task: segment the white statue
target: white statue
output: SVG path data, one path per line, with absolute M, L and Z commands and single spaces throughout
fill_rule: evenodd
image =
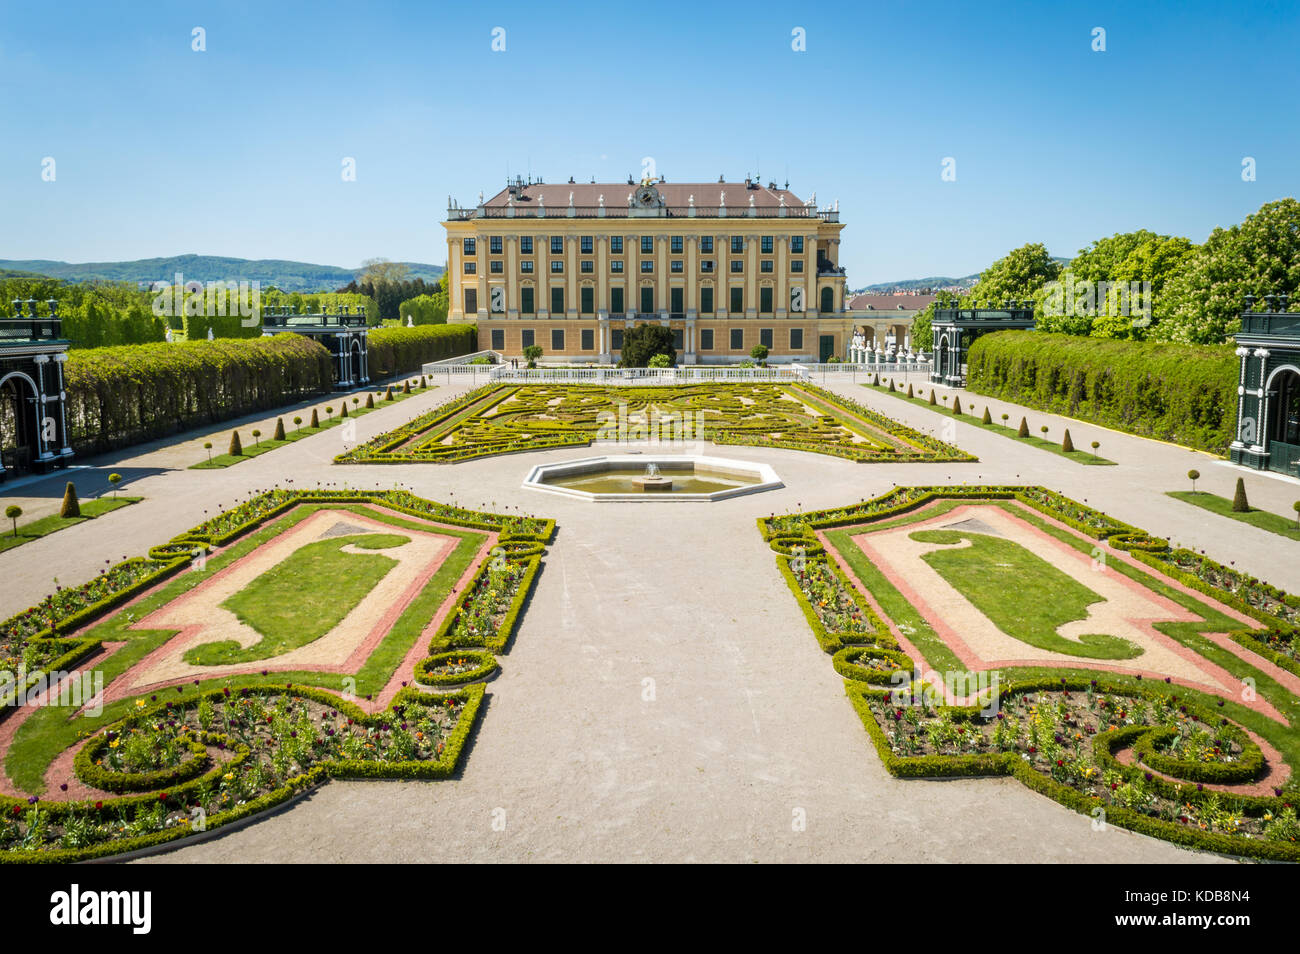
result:
M 165 340 L 168 344 L 173 342 L 173 333 L 171 328 L 167 327 L 165 331 Z
M 408 314 L 407 322 L 405 326 L 409 328 L 414 327 L 413 316 Z
M 214 341 L 214 335 L 213 330 L 210 325 L 207 331 L 207 341 Z

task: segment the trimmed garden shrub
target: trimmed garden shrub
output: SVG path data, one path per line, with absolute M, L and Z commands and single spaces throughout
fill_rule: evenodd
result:
M 1030 436 L 1030 434 L 1026 418 L 1022 417 L 1021 421 L 1018 428 L 1017 435 L 1020 438 L 1026 438 Z
M 992 424 L 992 418 L 988 407 L 986 405 L 982 418 L 982 422 L 984 425 L 988 425 Z
M 1074 452 L 1074 447 L 1068 428 L 1067 428 L 1064 433 L 1061 446 L 1062 451 L 1066 453 Z
M 411 327 L 394 327 L 371 329 L 368 338 L 369 365 L 372 377 L 380 378 L 405 371 L 418 369 L 425 363 L 470 353 L 477 348 L 477 326 L 473 324 L 440 324 Z
M 373 409 L 375 406 L 373 393 L 367 393 L 365 405 L 366 409 Z
M 1223 453 L 1232 437 L 1235 424 L 1235 395 L 1239 366 L 1232 348 L 1082 337 L 1041 332 L 1007 331 L 984 335 L 974 342 L 969 350 L 967 387 L 970 391 L 1168 441 L 1217 453 Z
M 314 429 L 319 427 L 318 410 L 313 407 L 310 424 L 309 426 Z
M 231 456 L 243 456 L 242 443 L 238 431 L 234 430 L 232 433 L 227 454 Z
M 277 418 L 276 425 L 273 435 L 273 440 L 282 441 L 286 440 L 286 436 L 284 424 L 282 418 Z
M 929 394 L 929 398 L 928 403 L 932 406 L 937 406 L 936 393 L 934 388 L 932 387 Z
M 1239 513 L 1249 513 L 1251 509 L 1249 505 L 1243 478 L 1239 477 L 1237 481 L 1232 506 L 1232 511 Z
M 79 518 L 81 514 L 78 497 L 74 483 L 70 481 L 66 483 L 65 492 L 61 506 L 60 515 L 63 518 Z
M 962 408 L 959 395 L 954 397 L 953 414 L 958 415 L 962 414 Z

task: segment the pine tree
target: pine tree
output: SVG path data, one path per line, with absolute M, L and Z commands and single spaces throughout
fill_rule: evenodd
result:
M 1026 419 L 1023 416 L 1018 429 L 1017 436 L 1020 438 L 1026 438 L 1030 436 L 1030 434 Z
M 1067 428 L 1064 433 L 1061 446 L 1061 450 L 1065 453 L 1069 453 L 1074 451 L 1074 447 L 1068 428 Z
M 237 430 L 231 432 L 232 433 L 228 450 L 228 455 L 233 456 L 243 456 L 242 443 Z
M 286 441 L 286 436 L 283 418 L 278 418 L 273 436 L 273 440 L 280 441 Z
M 1231 510 L 1235 513 L 1249 513 L 1251 509 L 1248 502 L 1243 478 L 1239 477 L 1236 486 Z
M 65 519 L 70 518 L 77 518 L 81 517 L 81 512 L 78 497 L 74 483 L 70 481 L 66 483 L 65 493 L 60 510 L 60 516 Z

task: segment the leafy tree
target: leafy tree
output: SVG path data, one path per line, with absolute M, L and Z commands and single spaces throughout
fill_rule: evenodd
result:
M 1265 204 L 1241 223 L 1226 229 L 1216 228 L 1168 284 L 1164 297 L 1156 302 L 1156 323 L 1149 336 L 1154 340 L 1209 344 L 1221 343 L 1238 330 L 1244 296 L 1284 292 L 1295 298 L 1300 288 L 1300 203 L 1291 197 Z M 1300 300 L 1294 300 L 1290 310 L 1300 310 Z
M 362 273 L 359 277 L 361 282 L 374 284 L 389 283 L 400 283 L 408 279 L 410 270 L 407 265 L 381 258 L 371 258 L 362 262 Z
M 750 350 L 750 357 L 761 364 L 766 361 L 769 355 L 769 351 L 768 347 L 762 344 L 757 344 Z
M 619 367 L 647 367 L 652 356 L 662 353 L 670 358 L 669 367 L 676 367 L 676 351 L 674 347 L 674 337 L 670 328 L 656 323 L 643 323 L 625 331 Z
M 1024 300 L 1038 295 L 1045 284 L 1058 278 L 1062 270 L 1061 264 L 1051 257 L 1042 243 L 1031 243 L 1013 250 L 983 271 L 978 282 L 972 288 L 966 300 L 982 305 L 986 302 L 999 305 L 1008 300 Z
M 647 366 L 650 368 L 668 368 L 672 366 L 669 356 L 662 354 L 656 354 L 650 358 Z
M 12 533 L 15 538 L 17 535 L 17 519 L 22 515 L 23 511 L 21 507 L 17 505 L 10 505 L 6 507 L 5 516 L 12 521 Z
M 910 331 L 910 342 L 913 349 L 919 351 L 930 351 L 933 345 L 932 321 L 936 307 L 952 307 L 960 304 L 960 297 L 955 293 L 947 291 L 939 291 L 935 300 L 919 313 L 913 321 Z
M 523 355 L 527 360 L 529 369 L 536 367 L 536 361 L 541 358 L 544 352 L 541 346 L 535 344 L 524 347 L 523 351 Z

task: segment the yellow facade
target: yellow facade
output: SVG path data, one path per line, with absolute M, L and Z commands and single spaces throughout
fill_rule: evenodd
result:
M 640 184 L 517 183 L 473 209 L 451 208 L 447 220 L 450 322 L 478 322 L 480 350 L 495 350 L 515 358 L 529 342 L 542 346 L 547 361 L 616 363 L 622 330 L 642 322 L 657 321 L 678 333 L 680 363 L 733 363 L 743 359 L 756 344 L 767 344 L 772 359 L 814 361 L 833 355 L 843 357 L 847 346 L 844 271 L 838 266 L 841 224 L 836 210 L 819 209 L 783 190 L 751 183 L 672 184 L 644 179 Z

